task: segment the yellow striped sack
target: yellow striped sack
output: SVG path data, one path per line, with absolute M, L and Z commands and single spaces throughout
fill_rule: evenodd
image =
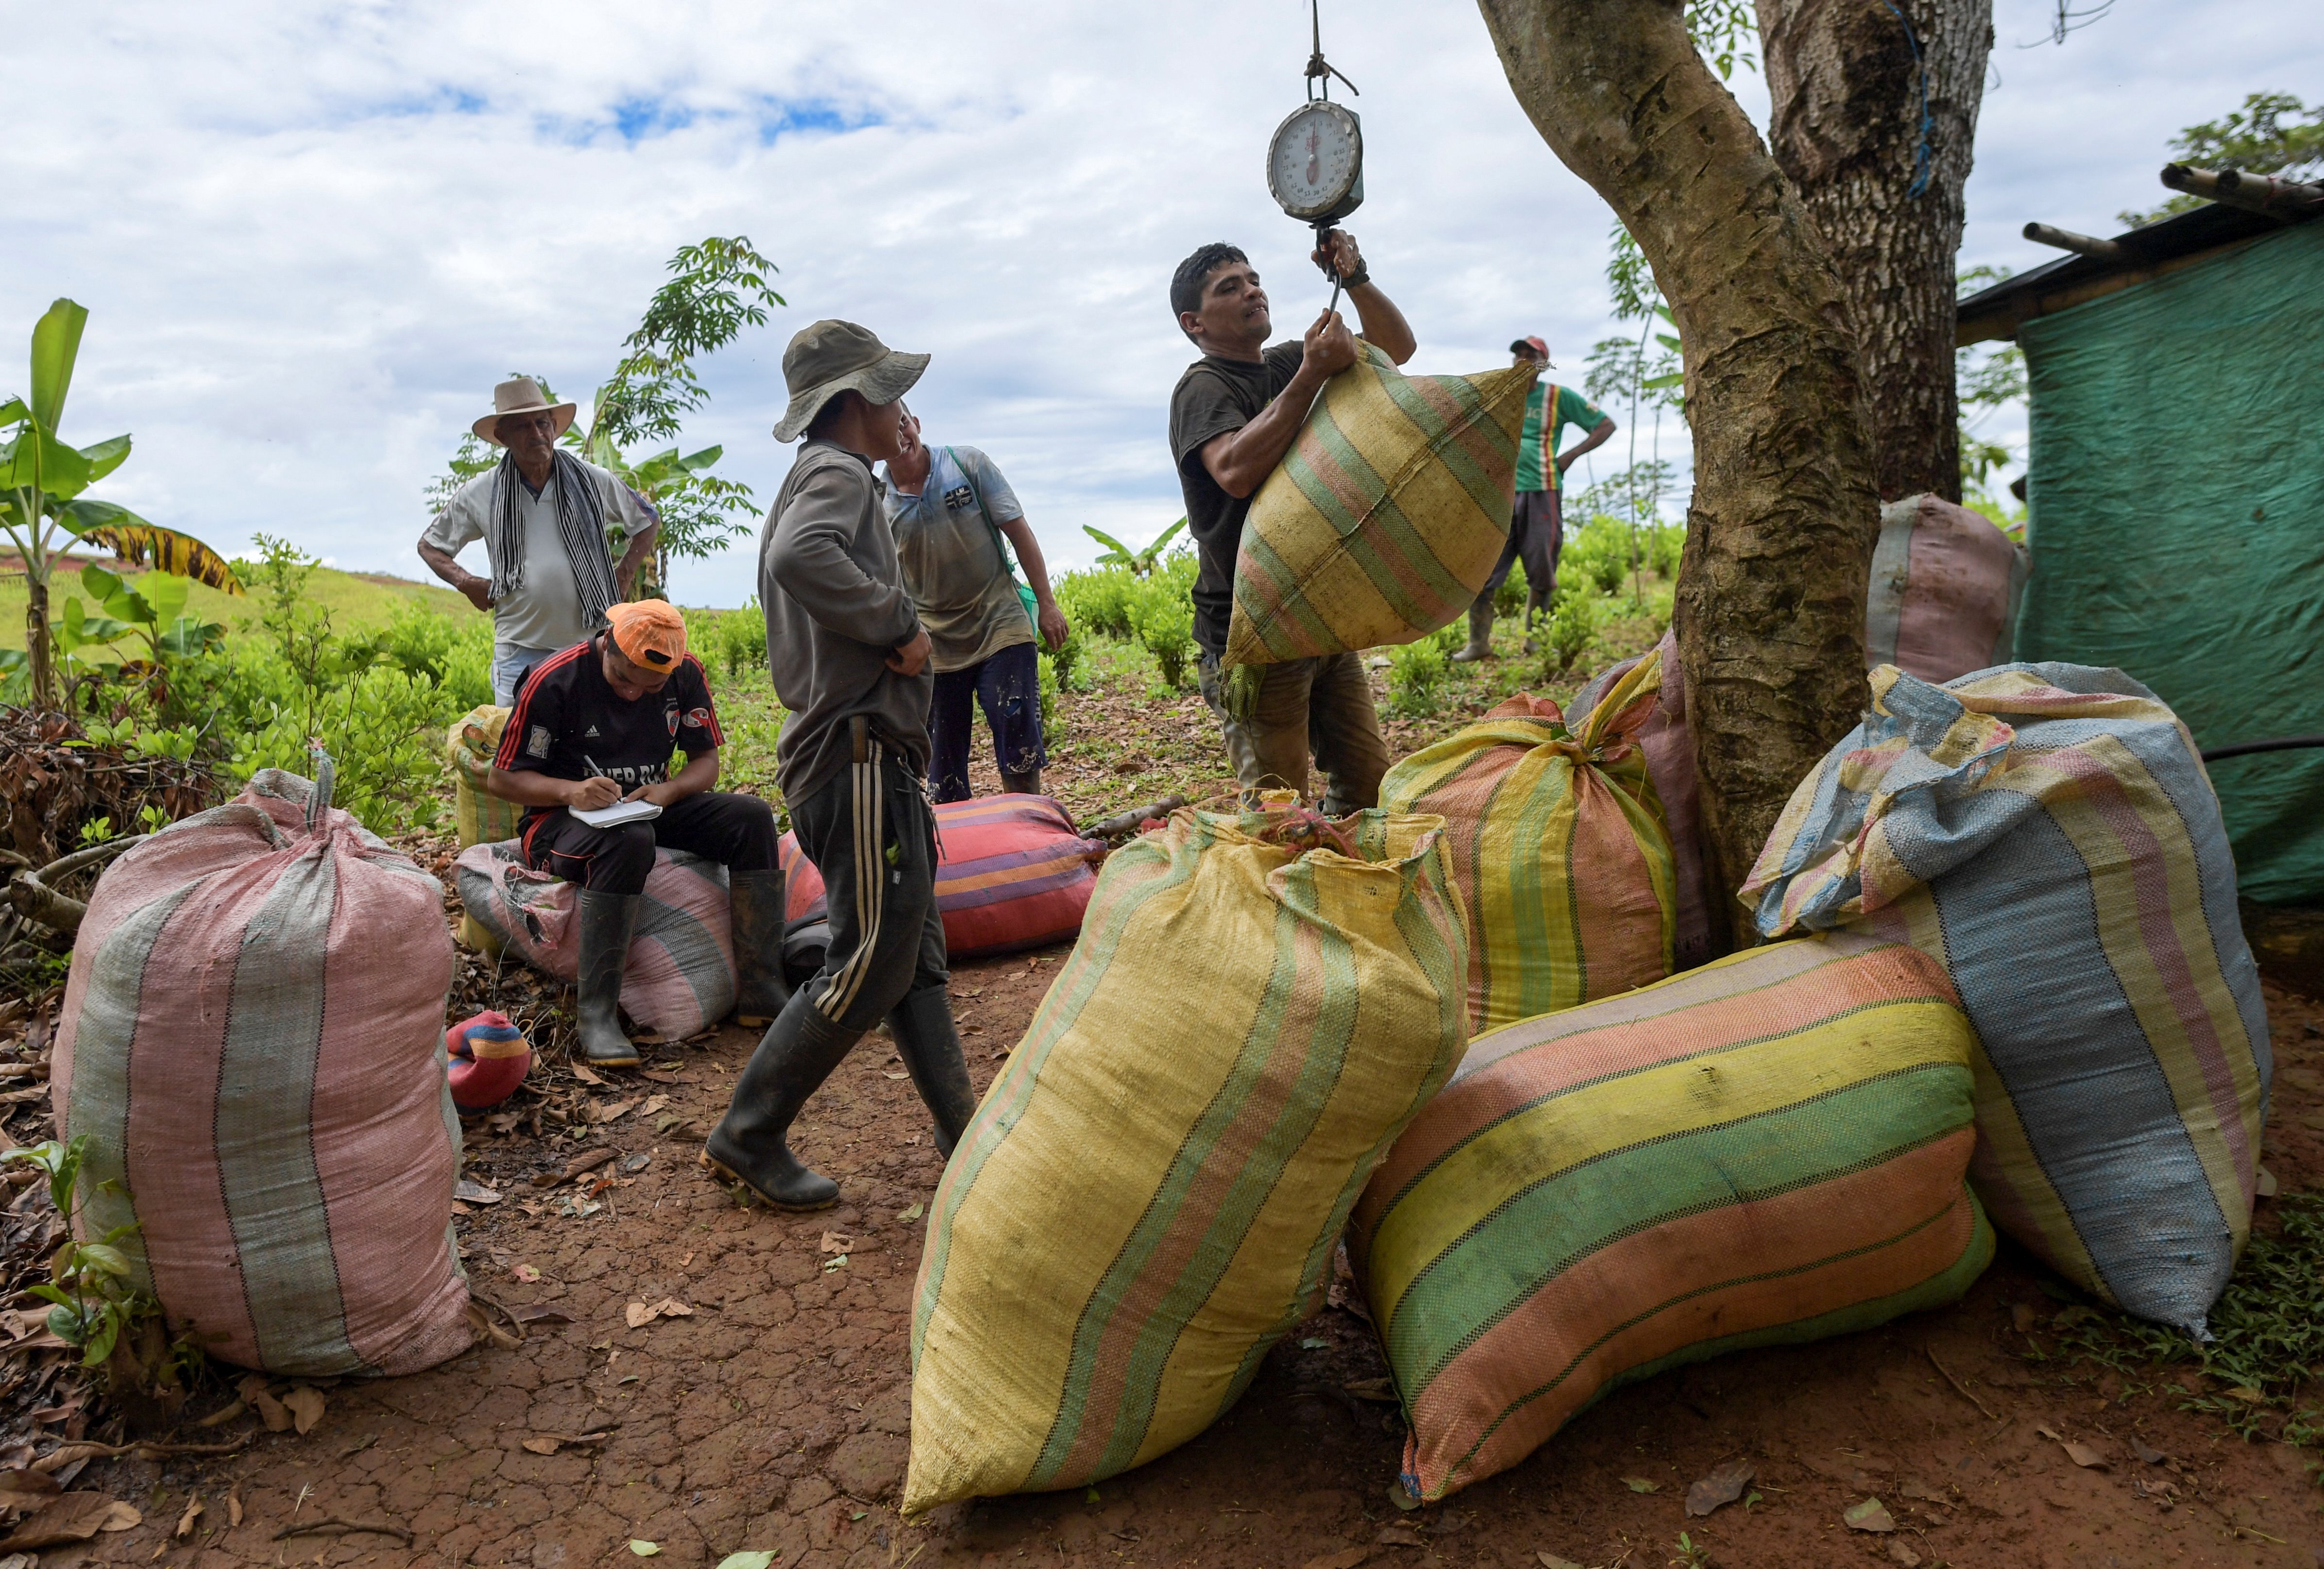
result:
M 1236 1401 L 1275 1341 L 1319 1306 L 1350 1209 L 1390 1142 L 1443 1083 L 1463 1052 L 1464 932 L 1444 868 L 1438 819 L 1366 811 L 1334 822 L 1275 801 L 1247 814 L 1183 808 L 1106 861 L 1074 949 L 953 1154 L 932 1207 L 910 1332 L 914 1378 L 906 1513 L 970 1497 L 1083 1487 L 1152 1459 L 1196 1435 Z
M 1740 954 L 1631 993 L 1478 1037 L 1456 1076 L 1398 1140 L 1360 1203 L 1349 1240 L 1409 1423 L 1403 1484 L 1415 1497 L 1434 1500 L 1516 1464 L 1587 1406 L 1619 1386 L 1735 1349 L 1811 1342 L 1957 1300 L 1993 1258 L 1994 1235 L 1964 1178 L 1973 1142 L 1969 1027 L 1941 968 L 1914 948 L 1844 935 L 1774 945 Z
M 496 844 L 517 837 L 523 809 L 517 805 L 486 794 L 482 787 L 512 709 L 488 704 L 473 709 L 447 729 L 445 754 L 455 778 L 457 845 L 464 850 L 476 844 Z M 502 945 L 488 928 L 464 912 L 457 935 L 462 944 L 473 950 L 496 955 Z
M 1443 816 L 1452 876 L 1467 907 L 1471 934 L 1469 993 L 1471 1029 L 1481 1031 L 1631 990 L 1671 973 L 1677 903 L 1674 850 L 1637 735 L 1655 712 L 1663 655 L 1656 649 L 1623 674 L 1570 732 L 1554 703 L 1520 695 L 1491 709 L 1482 720 L 1398 761 L 1381 780 L 1382 809 Z
M 1840 928 L 1918 946 L 1945 964 L 1977 1033 L 1978 1149 L 1970 1176 L 1997 1224 L 2093 1296 L 2199 1338 L 2248 1235 L 2272 1065 L 2266 1010 L 2237 911 L 2236 872 L 2221 811 L 2192 737 L 2166 704 L 2119 669 L 2044 662 L 1996 667 L 1935 686 L 1886 665 L 1873 671 L 1868 715 L 1797 789 L 1742 891 L 1764 936 Z
M 1330 379 L 1292 448 L 1253 499 L 1240 541 L 1225 666 L 1260 665 L 1416 640 L 1462 615 L 1486 580 L 1508 539 L 1519 434 L 1536 368 L 1515 367 L 1471 375 L 1405 376 L 1381 349 L 1361 343 L 1362 360 Z

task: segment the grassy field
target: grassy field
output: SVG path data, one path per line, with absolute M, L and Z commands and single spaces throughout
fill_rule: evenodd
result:
M 342 627 L 383 624 L 402 605 L 414 605 L 448 614 L 475 614 L 464 597 L 446 587 L 378 575 L 361 575 L 318 568 L 309 582 L 309 597 L 321 607 L 329 610 Z M 234 596 L 197 583 L 190 592 L 185 614 L 220 623 L 233 633 L 257 618 L 257 604 L 247 595 Z M 27 586 L 20 567 L 13 572 L 0 571 L 0 647 L 23 648 Z M 78 566 L 58 571 L 51 588 L 51 618 L 61 618 L 66 599 L 79 592 Z M 132 580 L 141 574 L 137 568 L 127 568 Z M 98 562 L 113 570 L 117 563 Z

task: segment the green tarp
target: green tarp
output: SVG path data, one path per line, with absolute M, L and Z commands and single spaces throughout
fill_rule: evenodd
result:
M 2031 576 L 2017 637 L 2017 658 L 2120 667 L 2170 702 L 2203 747 L 2324 732 L 2324 221 L 2314 221 L 2025 325 L 2019 334 L 2031 376 Z M 2226 759 L 2212 765 L 2245 896 L 2270 903 L 2324 903 L 2324 749 Z

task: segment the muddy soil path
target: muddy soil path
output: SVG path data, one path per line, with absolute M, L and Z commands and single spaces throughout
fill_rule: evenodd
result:
M 2179 1407 L 2181 1388 L 2028 1357 L 2060 1306 L 2012 1246 L 1960 1305 L 1840 1341 L 1734 1356 L 1617 1391 L 1514 1470 L 1428 1509 L 1405 1514 L 1388 1497 L 1402 1443 L 1393 1407 L 1365 1398 L 1385 1371 L 1368 1324 L 1343 1298 L 1282 1343 L 1238 1409 L 1184 1449 L 1092 1491 L 951 1506 L 908 1524 L 894 1509 L 909 1436 L 908 1322 L 926 1209 L 940 1171 L 925 1115 L 883 1036 L 868 1038 L 802 1119 L 800 1152 L 844 1184 L 841 1207 L 805 1218 L 741 1207 L 694 1166 L 700 1131 L 717 1117 L 752 1041 L 731 1028 L 586 1091 L 606 1120 L 549 1137 L 472 1126 L 467 1174 L 503 1196 L 460 1217 L 467 1266 L 478 1288 L 527 1322 L 521 1344 L 482 1346 L 423 1376 L 329 1388 L 324 1419 L 307 1435 L 266 1433 L 225 1461 L 102 1463 L 78 1482 L 137 1504 L 146 1523 L 42 1558 L 130 1564 L 510 1564 L 553 1569 L 634 1562 L 632 1542 L 655 1544 L 655 1562 L 710 1565 L 739 1549 L 773 1550 L 782 1569 L 953 1564 L 1307 1566 L 1612 1564 L 1653 1569 L 1678 1561 L 1682 1530 L 1709 1563 L 1738 1569 L 1840 1564 L 2024 1566 L 2313 1565 L 2323 1560 L 2319 1498 L 2301 1450 L 2241 1441 Z M 2283 1066 L 2266 1161 L 2286 1189 L 2324 1185 L 2324 1011 L 2269 990 Z M 1054 954 L 959 964 L 954 990 L 979 1085 L 1018 1038 L 1056 967 Z M 1751 1462 L 1758 1500 L 1691 1520 L 1683 1503 L 1688 1482 L 1736 1458 Z M 413 1536 L 281 1535 L 320 1520 L 392 1525 Z M 1896 1528 L 1877 1536 L 1847 1528 L 1843 1512 L 1877 1496 Z M 619 1152 L 576 1184 L 534 1185 L 602 1149 Z M 2043 1429 L 2099 1452 L 2104 1468 L 2079 1466 Z M 182 1540 L 171 1534 L 193 1495 L 207 1507 Z

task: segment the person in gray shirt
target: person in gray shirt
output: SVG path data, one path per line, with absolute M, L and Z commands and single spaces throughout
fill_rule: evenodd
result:
M 574 402 L 550 403 L 536 381 L 518 376 L 494 387 L 494 411 L 475 421 L 474 434 L 507 450 L 501 463 L 461 485 L 420 538 L 418 553 L 435 574 L 494 617 L 494 702 L 512 706 L 526 671 L 604 627 L 607 606 L 631 599 L 639 568 L 652 547 L 659 521 L 651 506 L 607 470 L 555 447 L 576 416 Z M 456 559 L 464 547 L 481 539 L 485 545 L 490 577 L 466 571 Z M 627 536 L 626 550 L 616 566 L 606 543 L 609 526 Z
M 779 441 L 808 437 L 775 500 L 761 535 L 759 581 L 772 685 L 788 714 L 777 741 L 777 775 L 799 847 L 825 879 L 831 941 L 821 970 L 791 995 L 738 1080 L 728 1112 L 706 1140 L 701 1164 L 782 1210 L 819 1210 L 838 1201 L 838 1185 L 798 1161 L 786 1135 L 798 1112 L 867 1030 L 885 1018 L 913 1082 L 936 1120 L 936 1149 L 947 1158 L 976 1107 L 948 1001 L 945 941 L 935 898 L 936 829 L 927 788 L 931 639 L 907 593 L 873 465 L 899 456 L 899 400 L 925 370 L 927 355 L 896 353 L 855 323 L 825 319 L 794 336 L 783 359 L 791 403 L 774 433 Z

